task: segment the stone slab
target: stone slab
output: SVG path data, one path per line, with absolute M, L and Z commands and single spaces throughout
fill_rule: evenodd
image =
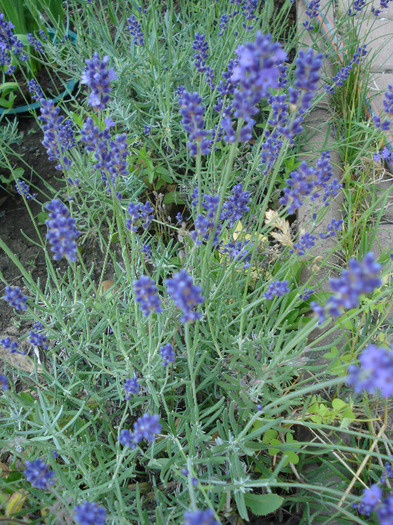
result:
M 384 94 L 387 90 L 389 85 L 393 85 L 393 72 L 389 73 L 383 72 L 376 73 L 374 72 L 370 78 L 368 89 L 369 97 L 372 102 L 373 108 L 377 110 L 380 115 L 382 115 L 384 111 L 383 101 L 384 97 Z

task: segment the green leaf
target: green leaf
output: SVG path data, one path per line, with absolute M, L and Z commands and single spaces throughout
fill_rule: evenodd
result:
M 259 495 L 246 493 L 245 497 L 245 501 L 248 508 L 256 515 L 260 516 L 264 516 L 274 512 L 282 505 L 284 498 L 275 494 L 263 494 Z
M 39 223 L 39 224 L 44 225 L 46 220 L 48 219 L 49 215 L 47 212 L 41 212 L 37 215 L 37 219 Z
M 175 203 L 176 204 L 180 204 L 184 205 L 185 204 L 184 200 L 180 197 L 180 193 L 175 191 L 171 191 L 165 195 L 163 202 L 165 204 Z

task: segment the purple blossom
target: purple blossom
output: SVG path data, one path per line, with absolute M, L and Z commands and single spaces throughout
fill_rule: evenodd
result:
M 129 25 L 125 27 L 130 31 L 130 33 L 133 38 L 133 43 L 138 46 L 143 46 L 145 43 L 144 38 L 144 34 L 141 29 L 141 25 L 137 20 L 134 15 L 130 15 L 132 16 L 126 20 Z
M 308 5 L 307 9 L 306 10 L 306 15 L 311 19 L 318 17 L 320 8 L 320 0 L 311 0 Z M 314 29 L 314 27 L 308 20 L 304 22 L 303 21 L 303 26 L 307 29 L 305 30 L 310 30 Z
M 231 80 L 233 82 L 239 82 L 239 87 L 235 89 L 233 105 L 235 118 L 241 119 L 245 122 L 245 126 L 241 130 L 238 139 L 241 143 L 252 138 L 252 129 L 256 121 L 253 117 L 259 112 L 257 105 L 263 97 L 269 96 L 269 88 L 278 88 L 279 72 L 278 65 L 288 57 L 282 49 L 279 43 L 273 41 L 271 35 L 264 35 L 258 31 L 256 38 L 255 43 L 247 43 L 243 46 L 239 46 L 236 51 L 238 58 L 238 63 L 234 68 Z M 230 132 L 230 121 L 223 119 L 222 124 L 227 133 L 225 140 L 233 142 L 233 133 Z
M 181 310 L 183 314 L 180 320 L 183 323 L 190 321 L 196 320 L 201 318 L 201 314 L 193 310 L 197 305 L 204 302 L 204 297 L 200 295 L 203 290 L 199 287 L 194 285 L 192 278 L 184 269 L 174 275 L 172 279 L 167 279 L 165 283 L 168 293 L 171 297 L 177 307 Z
M 239 261 L 243 262 L 243 268 L 248 268 L 251 257 L 250 249 L 255 244 L 248 241 L 242 241 L 238 240 L 233 242 L 229 242 L 220 246 L 220 251 L 227 254 L 230 260 Z
M 372 344 L 362 351 L 359 358 L 359 366 L 351 365 L 348 369 L 347 384 L 353 386 L 356 393 L 360 393 L 364 390 L 371 394 L 379 390 L 383 397 L 389 397 L 393 395 L 393 347 L 389 350 L 383 347 L 378 347 Z
M 343 223 L 342 219 L 337 220 L 333 218 L 332 218 L 331 222 L 327 225 L 327 232 L 325 233 L 320 233 L 319 236 L 320 238 L 325 239 L 334 236 L 336 236 L 338 231 L 341 229 Z
M 55 472 L 49 470 L 49 466 L 45 464 L 41 459 L 37 459 L 32 462 L 26 460 L 26 468 L 24 471 L 27 481 L 29 481 L 33 487 L 41 489 L 47 489 L 49 485 L 54 483 L 54 478 Z
M 47 238 L 51 247 L 52 252 L 54 252 L 54 259 L 59 260 L 65 256 L 70 262 L 76 262 L 77 246 L 76 239 L 80 234 L 75 225 L 75 219 L 70 216 L 67 208 L 59 199 L 54 199 L 44 207 L 49 211 L 49 219 L 44 222 L 48 228 Z
M 393 85 L 389 84 L 388 87 L 387 91 L 385 92 L 384 97 L 383 103 L 384 105 L 384 109 L 387 114 L 393 115 Z
M 301 256 L 305 254 L 305 250 L 309 249 L 315 246 L 315 243 L 316 235 L 311 234 L 307 231 L 305 234 L 301 236 L 299 241 L 298 242 L 294 244 L 293 249 L 289 250 L 290 253 L 297 253 L 298 256 Z
M 243 0 L 242 5 L 242 13 L 245 18 L 247 21 L 254 20 L 258 20 L 258 18 L 254 13 L 258 6 L 259 0 Z
M 18 194 L 26 196 L 26 200 L 32 200 L 32 199 L 36 198 L 37 194 L 36 193 L 32 194 L 30 194 L 30 189 L 27 183 L 20 179 L 17 179 L 17 183 L 15 186 L 15 188 L 18 193 Z
M 170 363 L 174 363 L 175 361 L 175 353 L 172 347 L 171 343 L 167 343 L 167 344 L 161 347 L 160 348 L 160 354 L 162 358 L 163 362 L 162 361 L 162 366 L 166 367 Z
M 106 517 L 106 510 L 102 507 L 98 506 L 95 502 L 84 501 L 81 505 L 74 506 L 75 515 L 74 517 L 75 521 L 81 525 L 105 525 Z
M 40 322 L 36 322 L 33 326 L 33 330 L 28 332 L 30 336 L 29 343 L 37 347 L 42 346 L 43 350 L 45 350 L 48 348 L 48 344 L 46 343 L 47 339 L 46 335 L 41 333 L 44 327 L 43 326 Z
M 204 194 L 202 197 L 202 206 L 206 211 L 206 216 L 199 214 L 194 222 L 195 229 L 191 233 L 191 237 L 197 245 L 202 245 L 203 240 L 208 241 L 210 234 L 215 230 L 213 245 L 217 245 L 219 240 L 219 236 L 222 226 L 221 224 L 217 224 L 217 213 L 220 199 L 220 195 L 212 195 Z
M 282 281 L 273 281 L 273 282 L 269 284 L 268 291 L 263 294 L 267 299 L 272 300 L 274 296 L 279 297 L 284 295 L 290 291 L 288 285 L 289 282 L 286 280 Z
M 64 116 L 59 116 L 60 108 L 54 106 L 54 101 L 50 99 L 46 100 L 42 98 L 40 101 L 41 106 L 40 111 L 41 115 L 37 118 L 43 122 L 42 128 L 44 131 L 44 139 L 42 143 L 46 149 L 48 154 L 49 160 L 54 160 L 61 159 L 64 165 L 60 164 L 56 166 L 56 169 L 68 169 L 71 164 L 71 160 L 64 156 L 65 152 L 71 149 L 76 144 L 73 132 L 71 119 L 64 122 Z
M 27 81 L 27 85 L 32 99 L 37 101 L 44 97 L 44 94 L 40 86 L 35 79 L 32 79 Z
M 299 299 L 304 300 L 302 301 L 307 301 L 314 292 L 314 290 L 305 288 L 302 293 L 303 294 L 299 294 Z
M 197 32 L 195 35 L 192 48 L 197 52 L 192 55 L 195 61 L 195 65 L 199 73 L 200 72 L 204 72 L 206 69 L 205 62 L 208 57 L 208 45 L 205 39 L 206 34 L 201 34 Z
M 101 61 L 99 54 L 95 52 L 92 59 L 86 59 L 85 61 L 87 65 L 81 77 L 81 84 L 86 84 L 91 88 L 92 92 L 88 101 L 92 107 L 103 110 L 106 109 L 106 105 L 109 100 L 109 94 L 111 90 L 109 85 L 111 80 L 116 80 L 117 76 L 115 74 L 113 68 L 107 69 L 107 67 L 110 57 L 106 55 Z
M 179 212 L 178 212 L 175 217 L 178 223 L 182 223 L 183 221 L 183 217 L 181 213 Z
M 151 128 L 150 126 L 146 126 L 145 124 L 144 129 L 143 133 L 146 135 L 149 135 L 151 132 Z
M 140 386 L 136 377 L 131 378 L 133 379 L 127 379 L 124 385 L 124 389 L 127 391 L 127 395 L 125 396 L 125 400 L 129 400 L 133 394 L 137 394 Z
M 223 35 L 227 28 L 228 22 L 228 16 L 227 14 L 223 14 L 220 18 L 219 28 L 220 30 L 219 36 L 221 36 Z
M 27 309 L 27 305 L 25 304 L 27 301 L 27 297 L 23 296 L 19 287 L 14 287 L 6 286 L 5 290 L 6 294 L 2 298 L 9 303 L 9 306 L 16 309 L 25 310 Z
M 358 48 L 357 52 L 355 52 L 352 58 L 348 64 L 340 69 L 340 70 L 332 79 L 334 85 L 339 85 L 339 86 L 343 85 L 346 80 L 350 74 L 355 64 L 359 64 L 360 60 L 367 55 L 366 45 L 364 45 L 363 48 Z M 334 87 L 329 85 L 325 85 L 324 88 L 329 93 L 334 93 Z
M 9 387 L 8 383 L 8 379 L 7 376 L 0 374 L 0 386 L 2 390 L 7 390 Z
M 236 222 L 242 218 L 243 214 L 249 211 L 250 196 L 250 192 L 243 192 L 243 187 L 242 183 L 232 187 L 233 195 L 229 197 L 223 205 L 222 210 L 222 220 L 228 220 L 231 228 Z
M 30 33 L 28 33 L 27 36 L 28 43 L 34 48 L 36 52 L 40 53 L 44 53 L 44 49 L 42 45 L 42 42 Z
M 9 66 L 5 73 L 7 74 L 11 74 L 15 71 L 15 67 L 10 65 L 11 63 L 11 53 L 17 55 L 21 53 L 23 48 L 22 42 L 18 39 L 13 30 L 14 26 L 11 22 L 7 22 L 4 17 L 4 13 L 0 13 L 0 65 L 5 66 Z
M 361 12 L 363 8 L 366 4 L 366 0 L 354 0 L 353 9 L 349 9 L 347 15 L 348 16 L 354 16 L 358 13 L 356 12 Z
M 210 142 L 208 138 L 211 134 L 211 130 L 204 130 L 204 121 L 203 116 L 205 112 L 205 107 L 201 105 L 202 100 L 197 92 L 191 93 L 184 90 L 179 101 L 180 108 L 179 112 L 183 116 L 182 123 L 184 128 L 189 134 L 189 141 L 186 143 L 190 150 L 191 156 L 196 156 L 199 152 L 203 155 L 210 154 Z
M 201 510 L 191 511 L 189 510 L 185 512 L 184 517 L 185 520 L 184 525 L 219 525 L 219 522 L 214 519 L 214 512 L 210 509 L 205 510 Z
M 311 47 L 306 51 L 301 49 L 296 60 L 296 67 L 294 87 L 289 88 L 289 103 L 298 107 L 299 114 L 301 114 L 311 106 L 311 102 L 315 95 L 320 77 L 320 72 L 323 62 L 323 54 L 321 53 L 315 55 Z
M 267 130 L 265 130 L 265 134 L 266 140 L 261 145 L 261 162 L 265 167 L 262 174 L 266 175 L 274 165 L 279 156 L 283 143 L 280 137 L 280 133 L 276 130 L 271 133 Z
M 26 355 L 27 352 L 25 351 L 22 352 L 18 350 L 19 346 L 19 345 L 16 341 L 12 342 L 11 341 L 10 337 L 7 337 L 3 339 L 0 339 L 0 342 L 5 350 L 9 350 L 10 355 L 11 354 L 16 353 L 20 355 Z
M 149 276 L 142 275 L 139 280 L 133 281 L 133 288 L 135 296 L 135 301 L 140 304 L 140 308 L 142 312 L 143 316 L 148 316 L 153 310 L 159 313 L 163 311 L 161 306 L 161 302 L 157 294 L 157 288 L 153 280 L 148 277 Z
M 133 426 L 133 433 L 131 433 L 125 429 L 122 430 L 118 439 L 120 443 L 128 447 L 132 448 L 136 448 L 136 445 L 144 439 L 154 442 L 155 438 L 155 434 L 159 434 L 162 430 L 162 426 L 159 422 L 159 415 L 154 415 L 144 414 L 143 416 L 139 417 Z
M 363 496 L 361 502 L 355 506 L 360 513 L 369 516 L 371 512 L 375 510 L 376 507 L 381 500 L 383 494 L 382 489 L 375 484 L 374 484 L 369 488 L 365 488 L 363 491 Z
M 142 247 L 142 253 L 149 259 L 153 258 L 152 257 L 152 250 L 150 245 L 147 245 L 143 244 Z
M 373 292 L 382 282 L 379 276 L 381 265 L 375 261 L 374 254 L 370 252 L 365 255 L 361 263 L 355 259 L 350 259 L 348 270 L 344 270 L 339 278 L 330 279 L 330 284 L 333 294 L 327 301 L 324 308 L 314 301 L 310 305 L 319 318 L 319 323 L 324 322 L 326 314 L 336 317 L 340 316 L 343 312 L 345 308 L 350 309 L 358 307 L 361 295 Z

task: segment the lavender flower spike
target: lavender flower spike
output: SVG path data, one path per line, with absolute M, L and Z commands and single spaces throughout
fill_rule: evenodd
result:
M 211 130 L 204 130 L 204 123 L 203 116 L 205 111 L 205 107 L 201 105 L 202 100 L 197 92 L 190 93 L 183 89 L 179 102 L 180 108 L 179 112 L 183 116 L 182 123 L 184 128 L 189 134 L 190 139 L 187 143 L 192 156 L 196 156 L 199 152 L 204 155 L 210 153 L 210 142 L 208 138 L 211 134 Z
M 133 281 L 133 287 L 135 295 L 136 296 L 135 301 L 140 304 L 140 308 L 144 316 L 147 316 L 154 310 L 159 313 L 163 311 L 161 306 L 161 302 L 157 294 L 157 288 L 153 280 L 148 277 L 149 276 L 142 275 L 139 280 Z
M 210 509 L 205 510 L 186 511 L 184 515 L 185 520 L 184 525 L 219 525 L 219 522 L 214 519 L 214 512 Z
M 50 211 L 49 218 L 45 222 L 48 227 L 48 232 L 46 236 L 51 246 L 51 249 L 54 253 L 54 259 L 58 260 L 65 257 L 71 262 L 76 262 L 77 245 L 75 241 L 80 234 L 75 225 L 75 220 L 69 214 L 67 207 L 58 199 L 54 199 L 44 207 Z
M 99 507 L 95 502 L 84 501 L 81 505 L 74 506 L 75 515 L 74 519 L 78 524 L 83 525 L 105 525 L 106 517 L 106 511 L 103 507 Z
M 348 369 L 347 385 L 353 385 L 355 393 L 360 393 L 364 390 L 372 394 L 379 390 L 383 397 L 389 397 L 393 396 L 393 345 L 389 351 L 383 347 L 378 347 L 372 344 L 362 351 L 359 358 L 359 366 L 351 365 Z
M 168 293 L 172 298 L 175 304 L 183 313 L 181 320 L 182 323 L 199 319 L 201 318 L 201 314 L 193 310 L 196 305 L 204 302 L 204 297 L 199 294 L 203 291 L 200 287 L 193 285 L 193 281 L 191 276 L 187 274 L 186 270 L 181 270 L 180 272 L 174 275 L 172 279 L 168 279 L 165 283 L 167 288 Z
M 114 72 L 113 68 L 107 69 L 107 67 L 110 57 L 106 55 L 101 61 L 98 53 L 95 52 L 92 59 L 86 59 L 87 66 L 81 77 L 81 84 L 86 84 L 91 88 L 92 92 L 88 100 L 89 104 L 94 108 L 103 110 L 106 109 L 106 105 L 109 100 L 109 94 L 111 90 L 109 85 L 111 80 L 118 79 Z
M 7 285 L 5 289 L 6 295 L 2 298 L 9 303 L 9 306 L 16 309 L 25 310 L 27 309 L 27 305 L 25 304 L 27 301 L 27 297 L 23 296 L 19 287 L 12 288 Z
M 47 489 L 49 485 L 54 483 L 53 476 L 54 478 L 55 473 L 54 471 L 50 471 L 48 466 L 41 459 L 36 459 L 34 462 L 26 461 L 26 468 L 24 471 L 26 478 L 32 485 L 34 487 L 41 489 Z

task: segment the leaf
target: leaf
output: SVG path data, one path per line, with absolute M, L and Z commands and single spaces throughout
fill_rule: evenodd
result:
M 274 512 L 283 504 L 284 498 L 276 494 L 263 494 L 259 495 L 246 493 L 245 496 L 245 501 L 247 506 L 255 515 L 260 516 L 264 516 L 270 514 Z
M 175 191 L 170 191 L 172 192 L 167 193 L 164 198 L 163 201 L 164 204 L 168 204 L 173 203 L 178 204 L 182 204 L 184 205 L 185 203 L 181 196 L 180 197 L 180 193 Z
M 5 516 L 10 516 L 19 512 L 20 512 L 27 497 L 27 495 L 23 494 L 20 492 L 15 492 L 17 493 L 13 493 L 8 502 L 5 511 Z

